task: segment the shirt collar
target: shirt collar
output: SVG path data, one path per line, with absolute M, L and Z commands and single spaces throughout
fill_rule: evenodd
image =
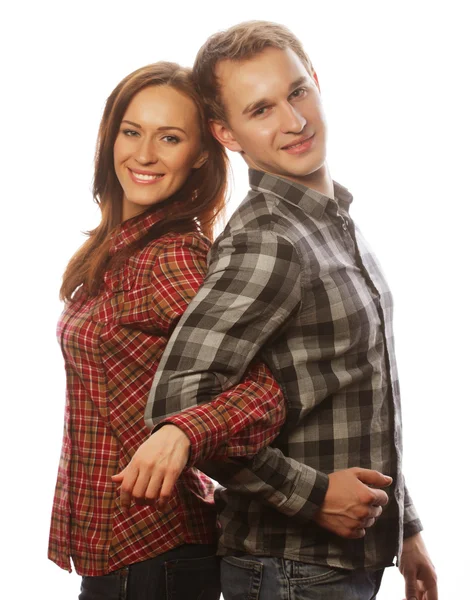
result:
M 275 195 L 282 199 L 289 201 L 297 205 L 315 218 L 321 219 L 325 211 L 330 206 L 333 208 L 338 206 L 347 212 L 353 199 L 352 195 L 345 187 L 333 181 L 335 198 L 334 200 L 317 191 L 307 187 L 302 184 L 288 180 L 272 174 L 252 169 L 249 169 L 249 182 L 252 189 L 270 193 Z
M 164 218 L 164 209 L 158 208 L 140 214 L 123 222 L 111 235 L 111 241 L 110 254 L 114 254 L 138 240 L 142 238 L 149 230 L 152 226 Z

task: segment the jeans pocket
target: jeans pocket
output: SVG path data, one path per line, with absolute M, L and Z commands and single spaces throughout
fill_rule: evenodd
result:
M 81 582 L 80 593 L 77 600 L 124 600 L 126 593 L 125 589 L 126 587 L 127 573 L 126 569 L 121 569 L 112 573 L 101 576 L 83 576 Z
M 233 556 L 222 558 L 221 569 L 221 577 L 222 589 L 224 600 L 259 600 L 262 580 L 263 565 L 261 562 Z
M 194 558 L 185 558 L 166 561 L 164 565 L 166 581 L 167 600 L 218 600 L 220 597 L 220 560 L 216 555 Z
M 291 585 L 301 584 L 314 585 L 337 582 L 349 577 L 351 572 L 345 569 L 327 566 L 310 564 L 286 559 L 284 563 L 287 577 Z

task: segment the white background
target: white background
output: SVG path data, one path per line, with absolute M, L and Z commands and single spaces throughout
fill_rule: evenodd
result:
M 1 547 L 2 595 L 12 585 L 8 598 L 76 599 L 79 579 L 60 570 L 46 559 L 49 517 L 61 441 L 64 394 L 63 362 L 55 339 L 55 325 L 60 312 L 58 292 L 65 263 L 84 238 L 79 232 L 94 227 L 99 217 L 90 193 L 95 139 L 105 99 L 121 78 L 136 68 L 164 58 L 190 65 L 199 46 L 210 33 L 246 19 L 269 19 L 287 24 L 304 43 L 318 72 L 330 127 L 329 162 L 333 177 L 354 192 L 353 216 L 378 254 L 395 295 L 397 352 L 401 377 L 405 431 L 405 473 L 425 527 L 424 536 L 440 577 L 441 599 L 467 597 L 463 586 L 468 555 L 468 404 L 469 400 L 468 253 L 469 90 L 468 85 L 470 52 L 464 2 L 405 2 L 312 0 L 191 2 L 95 1 L 91 4 L 63 2 L 17 2 L 2 11 L 1 60 L 1 249 L 2 271 L 1 318 L 2 347 L 1 452 Z M 403 585 L 397 569 L 388 569 L 379 598 L 383 600 L 403 598 Z M 234 161 L 235 186 L 230 211 L 246 191 L 246 172 L 241 160 Z

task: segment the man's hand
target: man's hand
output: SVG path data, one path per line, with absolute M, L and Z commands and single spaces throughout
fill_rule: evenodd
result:
M 427 551 L 423 540 L 420 533 L 404 539 L 403 548 L 400 560 L 399 568 L 405 580 L 405 586 L 406 600 L 438 600 L 437 577 L 436 572 Z
M 392 478 L 373 470 L 358 468 L 353 468 L 330 473 L 329 478 L 329 486 L 323 504 L 315 513 L 314 520 L 320 526 L 342 537 L 353 539 L 364 537 L 367 528 L 373 525 L 382 512 L 382 507 L 388 503 L 388 497 L 385 491 L 372 488 L 381 488 L 389 486 L 392 482 Z
M 158 500 L 162 508 L 166 505 L 177 480 L 188 461 L 190 445 L 188 437 L 177 427 L 173 425 L 165 425 L 149 437 L 138 449 L 127 467 L 112 477 L 113 482 L 121 484 L 120 489 L 121 505 L 124 510 L 129 510 L 132 496 L 136 499 L 137 503 L 153 503 Z

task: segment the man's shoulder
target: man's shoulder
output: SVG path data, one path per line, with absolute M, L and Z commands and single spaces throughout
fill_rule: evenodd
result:
M 231 234 L 239 230 L 248 231 L 248 230 L 261 231 L 277 230 L 281 232 L 286 228 L 287 223 L 280 207 L 281 199 L 275 195 L 267 191 L 256 190 L 250 189 L 245 197 L 240 204 L 235 210 L 227 223 L 224 233 Z

